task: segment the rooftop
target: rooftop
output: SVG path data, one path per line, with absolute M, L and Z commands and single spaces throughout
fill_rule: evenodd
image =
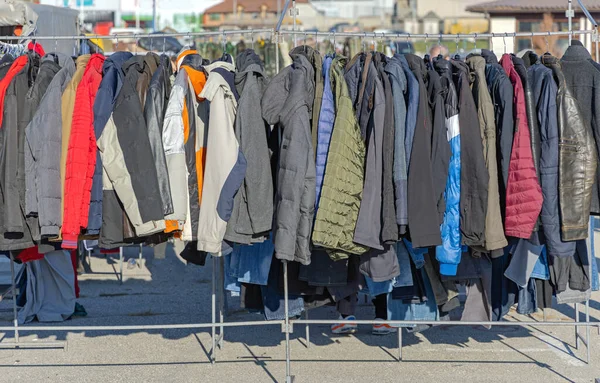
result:
M 567 10 L 567 1 L 563 0 L 497 0 L 499 1 L 486 2 L 466 7 L 466 10 L 471 12 L 504 13 L 515 13 L 513 12 L 526 13 L 553 12 L 563 12 Z M 583 3 L 586 8 L 590 11 L 600 11 L 600 0 L 584 0 Z M 580 8 L 576 0 L 573 0 L 573 9 L 577 12 Z
M 268 12 L 277 12 L 277 4 L 278 0 L 237 0 L 237 7 L 243 7 L 243 11 L 253 13 L 261 12 L 261 8 L 264 4 L 266 6 Z M 203 12 L 207 14 L 214 13 L 233 13 L 233 0 L 224 0 L 224 1 L 211 7 L 207 9 Z M 296 0 L 296 3 L 308 3 L 308 0 Z M 284 5 L 283 1 L 281 3 L 281 9 Z

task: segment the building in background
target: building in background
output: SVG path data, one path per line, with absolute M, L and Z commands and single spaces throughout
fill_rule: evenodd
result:
M 493 33 L 568 31 L 568 19 L 566 15 L 567 1 L 561 0 L 499 0 L 468 6 L 469 11 L 485 14 L 489 19 L 489 31 Z M 534 37 L 493 37 L 492 46 L 498 52 L 514 53 L 532 47 L 539 53 L 549 51 L 558 57 L 562 56 L 568 45 L 568 36 L 538 36 Z M 572 21 L 572 30 L 592 30 L 592 24 L 587 20 L 575 1 L 572 2 L 575 15 Z M 600 20 L 600 0 L 585 0 L 584 4 L 596 20 Z M 592 35 L 574 35 L 574 38 L 579 38 L 586 46 L 592 52 Z
M 468 7 L 481 1 L 482 0 L 446 0 L 442 2 L 438 0 L 396 0 L 395 10 L 393 19 L 396 29 L 400 29 L 409 33 L 426 33 L 430 34 L 449 33 L 480 33 L 486 31 L 488 24 L 486 19 L 483 15 L 467 10 Z

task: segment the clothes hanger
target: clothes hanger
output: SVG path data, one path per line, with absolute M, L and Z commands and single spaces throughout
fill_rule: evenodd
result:
M 430 63 L 431 59 L 429 52 L 429 48 L 427 44 L 428 37 L 429 37 L 427 32 L 425 35 L 425 48 L 426 52 L 423 58 L 426 64 Z
M 454 57 L 454 60 L 461 60 L 461 57 L 459 53 L 459 40 L 460 34 L 457 34 L 456 39 L 456 52 L 457 52 Z

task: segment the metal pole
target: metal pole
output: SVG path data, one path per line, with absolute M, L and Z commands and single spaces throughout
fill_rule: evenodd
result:
M 306 342 L 306 347 L 309 348 L 310 348 L 310 338 L 309 323 L 307 323 L 305 324 Z M 305 309 L 305 319 L 309 320 L 309 313 L 308 315 L 309 310 L 307 309 Z
M 157 30 L 157 0 L 153 0 L 152 10 L 153 10 L 152 16 L 153 22 L 153 32 L 156 32 Z
M 215 257 L 211 255 L 212 261 L 212 284 L 211 303 L 212 311 L 211 309 L 212 338 L 211 363 L 214 364 L 216 360 L 216 326 L 215 328 L 216 320 L 216 261 Z
M 402 339 L 402 327 L 398 327 L 398 332 L 397 330 L 398 336 L 398 362 L 401 362 L 403 358 L 402 355 L 403 342 Z
M 293 31 L 296 31 L 297 15 L 298 12 L 296 6 L 296 1 L 294 0 L 292 2 L 292 9 L 291 11 L 293 15 Z M 294 34 L 294 47 L 297 47 L 297 36 L 298 35 Z
M 224 336 L 224 294 L 224 283 L 225 279 L 224 274 L 224 259 L 221 255 L 219 258 L 218 256 L 219 270 L 219 282 L 218 286 L 219 296 L 219 321 L 221 325 L 219 335 L 219 341 L 218 343 L 219 349 L 222 349 Z
M 586 324 L 587 322 L 586 331 L 586 361 L 589 366 L 591 362 L 590 354 L 591 354 L 590 348 L 591 348 L 590 332 L 590 328 L 589 324 L 590 320 L 589 311 L 589 299 L 587 299 L 585 303 L 586 317 Z
M 283 260 L 284 285 L 284 304 L 285 326 L 285 332 L 286 354 L 286 383 L 292 383 L 292 377 L 290 373 L 290 349 L 289 328 L 290 324 L 289 321 L 288 286 L 288 268 L 287 261 Z
M 566 15 L 568 19 L 568 32 L 572 32 L 572 19 L 574 15 L 574 12 L 572 8 L 572 0 L 568 0 L 568 11 L 567 9 Z M 568 38 L 569 47 L 571 44 L 572 38 L 572 34 L 573 33 L 569 33 Z
M 120 276 L 120 283 L 123 284 L 123 259 L 124 261 L 123 247 L 120 247 L 119 250 L 119 258 Z
M 579 326 L 575 325 L 575 341 L 576 339 L 575 348 L 578 349 L 579 347 L 579 336 L 578 327 Z M 579 321 L 579 304 L 577 303 L 576 302 L 574 306 L 575 308 L 575 322 L 578 323 Z
M 17 306 L 17 297 L 18 293 L 16 285 L 16 279 L 14 265 L 14 257 L 12 251 L 8 253 L 10 253 L 10 258 L 11 280 L 12 287 L 13 307 L 13 320 L 14 332 L 15 342 L 19 344 L 19 336 Z
M 142 267 L 143 253 L 143 244 L 140 243 L 139 248 L 138 265 L 139 269 L 140 268 Z

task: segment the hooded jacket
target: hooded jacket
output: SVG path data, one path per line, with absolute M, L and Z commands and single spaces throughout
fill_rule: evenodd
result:
M 43 96 L 32 120 L 26 128 L 26 139 L 34 164 L 34 184 L 27 184 L 26 189 L 35 195 L 27 199 L 28 203 L 26 211 L 27 215 L 38 215 L 41 237 L 58 237 L 62 221 L 61 199 L 62 195 L 60 169 L 60 157 L 62 142 L 62 120 L 61 95 L 75 72 L 75 65 L 71 57 L 58 55 L 61 68 L 53 78 Z
M 561 240 L 566 241 L 573 241 L 587 238 L 589 231 L 589 209 L 592 199 L 592 191 L 595 180 L 595 176 L 598 165 L 598 155 L 595 150 L 591 126 L 582 113 L 580 103 L 574 98 L 561 70 L 561 63 L 555 58 L 545 54 L 542 58 L 545 65 L 551 68 L 559 87 L 556 101 L 558 109 L 559 145 L 559 190 L 560 217 L 554 216 L 554 222 L 560 218 L 561 228 Z M 574 252 L 559 252 L 556 256 L 572 256 Z M 568 248 L 569 251 L 574 248 Z
M 204 175 L 206 155 L 206 141 L 208 126 L 208 103 L 199 97 L 206 82 L 206 75 L 202 67 L 202 59 L 199 55 L 193 54 L 182 59 L 184 64 L 175 79 L 167 107 L 162 135 L 173 205 L 173 213 L 167 216 L 167 232 L 182 231 L 182 239 L 189 241 L 194 240 L 197 234 Z
M 26 127 L 29 122 L 25 112 L 26 97 L 29 90 L 34 85 L 40 62 L 40 57 L 35 53 L 28 52 L 24 57 L 24 64 L 9 82 L 4 95 L 4 103 L 2 123 L 0 127 L 0 137 L 2 150 L 0 152 L 0 194 L 1 200 L 0 213 L 3 218 L 0 228 L 0 250 L 19 250 L 33 246 L 33 238 L 39 234 L 36 220 L 32 217 L 25 219 L 25 159 L 24 152 Z
M 281 141 L 277 176 L 276 213 L 274 223 L 274 244 L 277 258 L 290 261 L 297 261 L 305 265 L 310 264 L 310 237 L 314 212 L 316 186 L 314 152 L 310 128 L 311 110 L 315 94 L 314 71 L 309 61 L 302 55 L 291 55 L 294 64 L 285 68 L 271 80 L 263 95 L 261 103 L 263 118 L 271 125 L 277 125 L 275 129 L 281 129 Z
M 467 58 L 467 63 L 470 68 L 472 81 L 471 85 L 474 99 L 477 105 L 481 137 L 483 138 L 484 157 L 489 176 L 488 181 L 488 190 L 487 209 L 485 221 L 485 250 L 491 251 L 501 249 L 508 245 L 508 243 L 504 235 L 504 230 L 502 222 L 498 181 L 498 165 L 496 153 L 496 128 L 494 110 L 494 105 L 487 86 L 485 74 L 486 65 L 485 58 L 475 55 Z
M 421 247 L 436 246 L 441 244 L 440 223 L 434 191 L 434 179 L 432 165 L 432 134 L 433 136 L 431 110 L 429 106 L 428 93 L 425 83 L 428 77 L 424 62 L 420 57 L 406 53 L 405 58 L 419 84 L 419 94 L 418 111 L 416 121 L 416 127 L 411 152 L 411 156 L 408 171 L 408 211 L 410 236 L 414 247 Z
M 25 151 L 25 164 L 26 188 L 25 192 L 26 200 L 26 215 L 38 216 L 38 204 L 36 190 L 36 162 L 34 156 L 34 147 L 31 146 L 32 142 L 29 141 L 28 130 L 44 96 L 52 80 L 61 68 L 60 63 L 71 58 L 57 53 L 53 53 L 43 57 L 35 83 L 30 89 L 27 95 L 25 108 L 30 122 L 27 126 L 25 133 L 26 143 L 24 147 Z M 40 137 L 32 137 L 32 141 L 38 140 Z M 39 142 L 32 143 L 37 146 Z M 36 152 L 36 156 L 40 154 Z
M 445 275 L 456 275 L 458 265 L 461 258 L 460 206 L 461 174 L 461 149 L 458 102 L 458 96 L 452 80 L 452 68 L 450 62 L 442 58 L 436 58 L 433 64 L 435 70 L 439 75 L 439 86 L 442 92 L 443 106 L 444 130 L 451 154 L 443 160 L 448 166 L 444 196 L 445 208 L 441 229 L 442 245 L 436 247 L 436 258 L 440 264 L 440 274 Z
M 201 200 L 198 230 L 198 250 L 221 256 L 222 244 L 227 226 L 233 210 L 234 198 L 245 178 L 247 162 L 240 149 L 239 143 L 235 135 L 234 126 L 237 107 L 238 95 L 234 83 L 234 65 L 223 61 L 217 61 L 205 67 L 208 74 L 208 79 L 200 95 L 210 103 L 210 115 L 206 145 L 207 149 L 203 191 Z
M 312 110 L 311 125 L 312 145 L 315 150 L 315 156 L 317 155 L 316 151 L 317 145 L 318 127 L 324 89 L 324 77 L 322 73 L 323 61 L 322 57 L 318 51 L 307 45 L 303 45 L 294 48 L 290 51 L 290 55 L 294 55 L 299 54 L 305 56 L 312 66 L 314 71 L 315 92 Z
M 528 129 L 524 91 L 521 81 L 509 54 L 504 54 L 500 62 L 514 86 L 514 98 L 516 127 L 515 131 L 508 178 L 506 202 L 505 235 L 527 239 L 531 236 L 541 210 L 543 198 L 540 186 L 536 175 L 530 141 L 530 133 Z
M 146 102 L 146 98 L 149 87 L 154 74 L 157 70 L 160 63 L 160 58 L 156 53 L 152 52 L 148 52 L 143 58 L 144 63 L 143 66 L 143 70 L 138 79 L 136 83 L 136 89 L 141 101 L 141 105 L 145 106 Z
M 593 131 L 597 152 L 600 153 L 600 65 L 593 60 L 590 54 L 579 40 L 573 39 L 570 45 L 561 59 L 561 68 L 568 88 L 573 96 L 579 103 L 582 115 L 585 120 L 591 123 L 591 127 Z M 592 194 L 591 212 L 595 214 L 600 214 L 600 167 L 597 167 L 597 175 Z
M 317 213 L 319 203 L 329 148 L 335 117 L 335 106 L 330 77 L 330 67 L 334 57 L 326 56 L 323 63 L 323 72 L 324 82 L 323 95 L 317 133 L 316 160 L 316 203 L 315 210 Z
M 236 59 L 235 87 L 239 97 L 235 122 L 235 134 L 247 163 L 244 181 L 234 199 L 233 209 L 225 235 L 225 239 L 233 242 L 250 244 L 253 236 L 270 231 L 272 227 L 273 213 L 273 181 L 268 144 L 270 129 L 262 117 L 260 102 L 263 92 L 268 82 L 261 59 L 253 50 L 247 49 L 239 54 Z
M 104 170 L 109 180 L 103 179 L 104 183 L 111 182 L 114 189 L 125 210 L 128 219 L 133 226 L 136 236 L 140 237 L 163 231 L 165 227 L 164 218 L 158 185 L 158 181 L 139 96 L 136 92 L 136 84 L 143 67 L 138 57 L 132 57 L 122 65 L 125 75 L 121 89 L 117 96 L 112 114 L 97 141 L 98 151 L 100 149 Z
M 470 88 L 469 69 L 466 63 L 458 60 L 451 60 L 453 68 L 454 80 L 459 99 L 459 118 L 461 145 L 461 195 L 460 200 L 462 243 L 468 246 L 485 246 L 485 223 L 487 211 L 489 174 L 485 165 L 483 150 L 482 137 L 480 131 L 476 105 Z
M 407 79 L 402 67 L 401 56 L 395 55 L 387 61 L 385 69 L 390 81 L 392 90 L 394 118 L 394 131 L 393 170 L 393 177 L 395 196 L 396 222 L 400 227 L 399 234 L 403 234 L 408 224 L 407 186 L 408 170 L 406 148 L 405 144 L 407 123 L 407 104 L 408 90 Z
M 96 151 L 96 163 L 92 186 L 88 225 L 88 233 L 100 233 L 99 243 L 101 248 L 111 248 L 123 243 L 123 213 L 120 202 L 115 191 L 104 170 L 99 149 Z M 104 61 L 103 68 L 103 77 L 97 92 L 93 107 L 95 138 L 99 139 L 113 111 L 115 102 L 123 83 L 124 73 L 121 69 L 122 65 L 133 56 L 128 52 L 115 52 Z M 104 178 L 108 182 L 103 182 Z
M 344 74 L 347 59 L 337 55 L 332 62 L 330 71 L 331 87 L 337 109 L 329 147 L 327 165 L 324 176 L 320 202 L 316 215 L 312 239 L 315 245 L 330 249 L 329 253 L 332 260 L 347 257 L 344 253 L 359 254 L 365 253 L 369 249 L 353 242 L 353 238 L 362 196 L 364 177 L 365 145 L 362 139 L 359 126 L 353 108 Z
M 171 85 L 172 65 L 169 57 L 164 54 L 160 56 L 160 62 L 157 69 L 152 77 L 149 85 L 144 108 L 144 115 L 148 131 L 148 135 L 159 182 L 159 189 L 161 197 L 163 212 L 165 216 L 173 213 L 173 203 L 169 183 L 169 179 L 162 139 L 163 123 L 171 89 Z
M 354 105 L 362 136 L 366 143 L 365 179 L 362 199 L 355 231 L 354 242 L 369 247 L 382 250 L 382 210 L 383 160 L 382 153 L 385 110 L 385 95 L 382 83 L 378 76 L 376 68 L 372 61 L 373 57 L 371 53 L 359 53 L 347 64 L 345 76 L 351 98 Z
M 5 77 L 8 72 L 14 61 L 14 58 L 9 54 L 4 54 L 0 60 L 0 81 Z
M 67 157 L 65 184 L 65 197 L 62 233 L 63 242 L 62 246 L 66 249 L 76 249 L 78 237 L 82 228 L 86 227 L 88 222 L 89 206 L 93 177 L 95 169 L 96 153 L 97 148 L 93 123 L 93 107 L 97 91 L 102 79 L 102 68 L 104 61 L 104 56 L 99 54 L 93 54 L 90 59 L 77 90 L 74 108 L 71 132 Z
M 514 92 L 512 84 L 493 52 L 483 49 L 482 54 L 486 61 L 486 81 L 494 107 L 494 112 L 497 134 L 496 146 L 498 168 L 501 174 L 499 177 L 499 188 L 501 209 L 501 213 L 504 217 L 505 211 L 506 187 L 508 180 L 508 173 L 513 140 L 515 123 L 514 118 L 513 106 Z

